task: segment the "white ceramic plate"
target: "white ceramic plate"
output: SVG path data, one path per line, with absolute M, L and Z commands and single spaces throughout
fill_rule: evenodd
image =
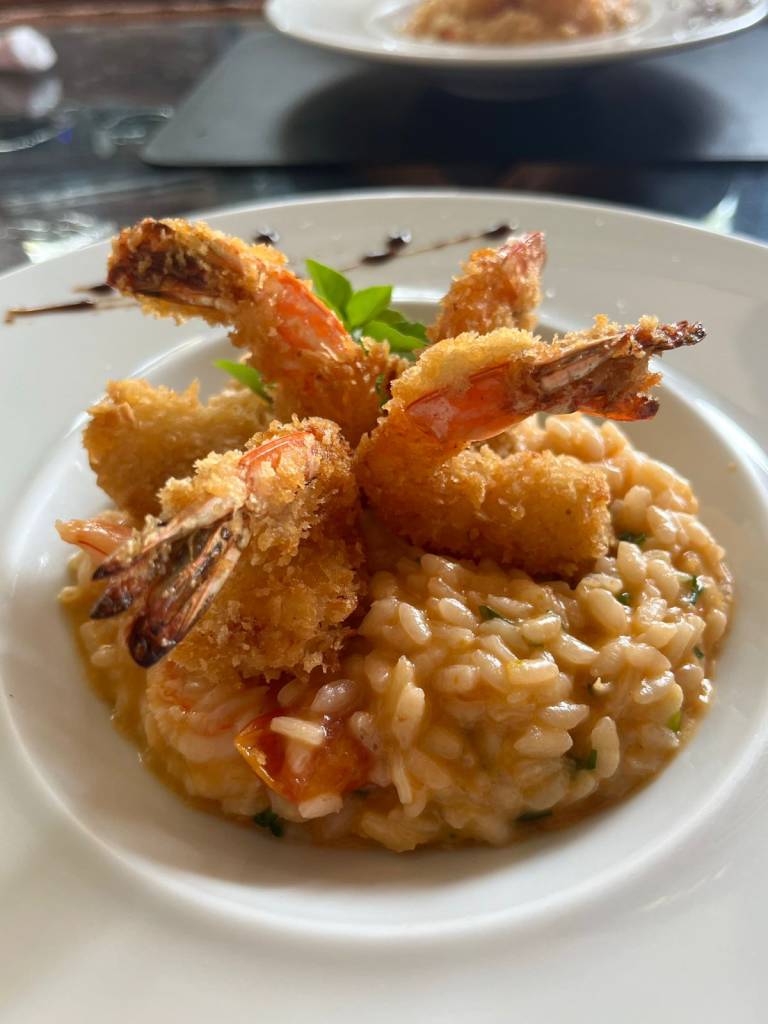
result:
M 768 12 L 767 0 L 635 0 L 637 11 L 636 23 L 623 32 L 597 37 L 519 45 L 489 46 L 413 39 L 402 31 L 416 5 L 415 0 L 278 0 L 267 0 L 265 15 L 276 29 L 301 41 L 367 59 L 414 65 L 445 70 L 504 71 L 569 68 L 631 57 L 645 56 L 725 37 L 759 22 Z
M 696 737 L 658 781 L 614 811 L 573 830 L 505 850 L 435 851 L 397 857 L 382 851 L 343 852 L 285 845 L 186 808 L 139 765 L 133 749 L 110 728 L 107 709 L 89 692 L 54 595 L 65 578 L 66 553 L 53 531 L 52 520 L 93 511 L 102 504 L 78 444 L 84 408 L 98 398 L 106 378 L 138 374 L 178 387 L 198 375 L 209 390 L 222 382 L 209 363 L 227 347 L 218 332 L 145 319 L 134 308 L 24 319 L 2 329 L 3 372 L 0 381 L 0 516 L 0 665 L 5 711 L 0 722 L 0 983 L 4 1022 L 279 1020 L 388 1021 L 573 1022 L 762 1021 L 768 991 L 761 959 L 768 900 L 764 781 L 768 724 L 765 617 L 768 570 L 768 416 L 765 409 L 768 249 L 679 224 L 586 204 L 505 195 L 431 192 L 322 198 L 221 212 L 208 218 L 218 227 L 249 238 L 269 227 L 298 265 L 307 255 L 338 266 L 353 264 L 392 231 L 411 230 L 410 255 L 353 273 L 356 283 L 395 282 L 398 300 L 415 310 L 438 296 L 472 243 L 416 252 L 503 221 L 547 231 L 551 251 L 543 321 L 559 329 L 582 326 L 599 310 L 628 321 L 644 312 L 705 321 L 710 338 L 696 349 L 670 355 L 660 417 L 631 429 L 635 443 L 690 475 L 702 500 L 702 516 L 727 548 L 739 591 L 734 626 L 718 668 L 716 703 Z M 100 245 L 0 279 L 0 308 L 68 300 L 74 288 L 102 280 L 107 246 Z

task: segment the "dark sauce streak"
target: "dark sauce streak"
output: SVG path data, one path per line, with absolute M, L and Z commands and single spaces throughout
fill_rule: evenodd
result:
M 359 261 L 359 265 L 371 265 L 385 263 L 395 258 L 396 253 L 386 250 L 379 251 L 375 251 L 364 255 Z M 344 268 L 348 269 L 352 268 Z
M 32 307 L 20 307 L 10 308 L 5 312 L 4 323 L 11 326 L 17 319 L 53 314 L 95 312 L 132 305 L 132 300 L 121 297 L 116 294 L 112 297 L 112 289 L 109 289 L 109 295 L 100 291 L 95 293 L 97 297 L 80 299 L 70 302 L 49 304 Z
M 363 256 L 360 261 L 361 265 L 368 265 L 385 263 L 393 259 L 405 249 L 412 242 L 412 236 L 410 232 L 406 230 L 405 231 L 390 234 L 387 238 L 383 249 L 371 252 Z
M 80 286 L 73 289 L 76 293 L 83 293 L 95 296 L 109 295 L 114 293 L 114 289 L 108 284 L 105 282 L 89 286 Z
M 506 222 L 502 222 L 483 233 L 482 237 L 489 240 L 494 240 L 504 238 L 511 234 L 515 229 L 512 225 Z
M 57 313 L 70 313 L 90 311 L 98 307 L 97 301 L 90 299 L 84 299 L 73 302 L 45 305 L 23 308 L 11 308 L 6 311 L 4 320 L 6 324 L 12 324 L 19 318 Z
M 253 244 L 260 244 L 275 246 L 280 240 L 280 236 L 278 232 L 269 228 L 265 228 L 253 236 Z
M 412 240 L 411 232 L 406 230 L 402 232 L 390 234 L 387 241 L 387 249 L 391 252 L 398 252 L 410 244 Z
M 502 222 L 479 232 L 466 234 L 450 238 L 422 247 L 410 248 L 412 236 L 408 230 L 388 236 L 383 247 L 365 254 L 355 263 L 343 268 L 344 272 L 352 271 L 360 267 L 387 263 L 399 257 L 421 255 L 472 242 L 484 240 L 494 241 L 504 239 L 516 230 L 517 226 L 507 222 Z
M 347 272 L 363 266 L 387 263 L 399 257 L 420 255 L 438 251 L 454 246 L 480 240 L 497 240 L 505 238 L 516 230 L 517 226 L 508 222 L 502 222 L 479 232 L 466 234 L 441 241 L 419 248 L 411 248 L 412 234 L 407 229 L 388 235 L 382 248 L 365 254 L 355 263 L 342 269 Z M 18 318 L 58 313 L 74 313 L 89 312 L 111 307 L 114 303 L 108 298 L 116 293 L 107 283 L 73 289 L 93 297 L 70 302 L 24 308 L 13 308 L 6 310 L 5 324 L 12 324 Z M 279 233 L 266 227 L 252 238 L 255 244 L 276 245 L 280 239 Z M 121 299 L 115 295 L 115 304 L 121 303 Z

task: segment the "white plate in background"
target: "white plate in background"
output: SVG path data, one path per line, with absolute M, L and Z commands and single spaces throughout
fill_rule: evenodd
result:
M 767 0 L 634 0 L 636 21 L 623 31 L 597 36 L 519 44 L 493 45 L 454 43 L 407 36 L 403 29 L 417 3 L 413 0 L 276 0 L 267 0 L 265 14 L 274 28 L 298 40 L 366 59 L 434 68 L 507 71 L 531 69 L 554 69 L 650 55 L 719 39 L 752 26 L 768 14 Z
M 356 284 L 394 283 L 400 303 L 430 302 L 443 291 L 472 242 L 431 250 L 433 244 L 506 222 L 547 232 L 550 251 L 543 321 L 561 330 L 583 325 L 598 311 L 628 321 L 647 311 L 668 319 L 702 319 L 710 332 L 706 343 L 666 358 L 667 380 L 659 419 L 630 428 L 635 443 L 690 475 L 702 501 L 702 517 L 728 547 L 738 593 L 734 622 L 715 681 L 719 698 L 696 736 L 660 779 L 622 806 L 569 831 L 507 850 L 432 851 L 409 855 L 285 846 L 186 807 L 139 765 L 134 750 L 110 727 L 107 709 L 89 692 L 55 599 L 68 555 L 52 530 L 52 519 L 91 511 L 101 502 L 78 444 L 83 410 L 100 395 L 105 379 L 139 373 L 178 387 L 197 374 L 209 390 L 221 382 L 209 361 L 226 348 L 219 331 L 146 319 L 135 308 L 31 318 L 1 328 L 4 371 L 0 379 L 0 514 L 0 674 L 6 701 L 0 729 L 0 886 L 4 927 L 0 939 L 0 988 L 4 1022 L 268 1020 L 411 1021 L 636 1022 L 761 1020 L 768 990 L 761 964 L 768 896 L 764 782 L 768 703 L 764 620 L 768 571 L 765 455 L 768 421 L 765 408 L 768 248 L 662 220 L 594 205 L 512 195 L 433 192 L 336 196 L 222 211 L 207 218 L 217 227 L 248 238 L 270 228 L 298 266 L 307 255 L 341 267 L 380 247 L 388 232 L 409 230 L 414 240 L 399 259 L 353 272 Z M 104 277 L 105 244 L 0 278 L 0 308 L 62 301 Z

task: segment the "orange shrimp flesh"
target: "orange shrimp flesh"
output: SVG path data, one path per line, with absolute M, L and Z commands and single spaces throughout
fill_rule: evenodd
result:
M 663 326 L 647 318 L 623 331 L 601 319 L 594 330 L 546 345 L 523 331 L 501 330 L 485 336 L 466 335 L 434 345 L 394 383 L 386 417 L 357 450 L 357 476 L 371 505 L 389 529 L 428 550 L 473 558 L 486 558 L 524 570 L 536 577 L 574 578 L 606 551 L 610 542 L 609 488 L 602 470 L 571 458 L 546 452 L 514 451 L 504 458 L 488 446 L 470 447 L 472 442 L 488 439 L 539 411 L 551 413 L 593 412 L 619 419 L 653 416 L 659 404 L 646 391 L 660 379 L 647 368 L 650 354 L 698 342 L 705 334 L 699 325 L 682 324 Z
M 265 246 L 249 246 L 240 240 L 213 231 L 203 224 L 190 224 L 181 220 L 158 221 L 148 218 L 117 236 L 109 264 L 108 283 L 117 290 L 140 298 L 149 310 L 181 319 L 197 315 L 213 323 L 228 325 L 236 321 L 243 308 L 258 308 L 261 329 L 266 333 L 273 329 L 289 347 L 316 352 L 331 360 L 343 360 L 358 352 L 358 348 L 337 317 L 305 284 L 284 267 L 285 258 L 275 250 Z
M 89 555 L 93 564 L 97 566 L 110 556 L 133 535 L 133 529 L 129 524 L 110 519 L 96 517 L 88 520 L 77 519 L 66 521 L 57 521 L 55 527 L 62 540 L 79 547 Z
M 654 326 L 642 323 L 619 334 L 578 344 L 564 352 L 558 347 L 550 358 L 534 357 L 521 379 L 519 357 L 470 374 L 467 380 L 453 387 L 443 387 L 422 396 L 407 406 L 407 414 L 416 425 L 447 445 L 486 440 L 537 411 L 565 413 L 583 411 L 619 420 L 636 420 L 652 418 L 658 410 L 658 401 L 644 393 L 662 378 L 646 369 L 648 355 L 698 343 L 705 336 L 701 324 L 682 323 Z
M 319 438 L 309 429 L 294 429 L 263 442 L 240 457 L 233 477 L 222 492 L 194 503 L 166 522 L 149 522 L 141 532 L 134 532 L 95 569 L 94 580 L 107 580 L 107 587 L 91 613 L 92 618 L 109 618 L 127 611 L 140 598 L 144 605 L 132 624 L 128 640 L 129 651 L 137 663 L 145 668 L 156 663 L 185 638 L 210 605 L 231 574 L 252 536 L 244 506 L 249 503 L 256 515 L 268 513 L 271 486 L 278 469 L 287 469 L 305 485 L 315 477 L 319 464 Z
M 136 297 L 147 312 L 180 320 L 199 315 L 211 323 L 230 326 L 232 344 L 248 351 L 248 361 L 276 386 L 274 411 L 278 417 L 317 416 L 337 421 L 351 444 L 376 423 L 380 409 L 377 385 L 385 387 L 402 370 L 405 361 L 391 355 L 387 344 L 368 340 L 364 348 L 355 342 L 336 315 L 312 291 L 310 287 L 285 267 L 285 258 L 266 246 L 251 246 L 201 225 L 177 220 L 146 220 L 122 232 L 113 245 L 108 281 L 122 293 Z

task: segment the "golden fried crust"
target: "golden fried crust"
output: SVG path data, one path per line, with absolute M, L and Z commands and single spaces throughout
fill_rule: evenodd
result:
M 481 335 L 503 328 L 518 328 L 533 330 L 537 321 L 536 311 L 541 301 L 541 273 L 547 256 L 543 235 L 536 233 L 512 240 L 497 249 L 487 248 L 475 251 L 463 266 L 461 274 L 456 277 L 442 302 L 439 316 L 427 333 L 433 343 L 469 332 L 475 332 Z
M 373 429 L 381 412 L 382 402 L 388 399 L 391 382 L 409 365 L 408 361 L 392 355 L 387 344 L 370 340 L 366 342 L 367 354 L 353 363 L 332 363 L 308 351 L 297 356 L 304 364 L 301 370 L 291 378 L 279 373 L 279 352 L 265 345 L 251 361 L 260 367 L 267 379 L 281 379 L 275 395 L 275 413 L 284 419 L 291 415 L 324 417 L 340 423 L 347 441 L 355 448 L 363 434 Z
M 255 448 L 270 438 L 301 428 L 311 430 L 322 443 L 321 458 L 315 477 L 305 485 L 299 471 L 287 471 L 270 489 L 269 504 L 259 505 L 251 523 L 252 536 L 243 556 L 208 611 L 169 657 L 188 672 L 225 678 L 233 673 L 242 678 L 263 675 L 270 679 L 287 672 L 300 676 L 319 666 L 334 667 L 348 630 L 345 624 L 357 604 L 362 584 L 362 550 L 360 542 L 358 488 L 352 472 L 352 454 L 335 424 L 316 419 L 285 425 L 273 423 L 269 430 L 253 437 L 246 448 Z M 170 481 L 162 493 L 164 513 L 177 513 L 184 501 L 199 501 L 212 496 L 239 496 L 240 481 L 228 492 L 241 453 L 231 452 L 206 458 L 187 481 Z
M 660 379 L 647 367 L 650 354 L 700 342 L 705 333 L 699 324 L 661 325 L 652 317 L 618 331 L 604 318 L 598 318 L 592 331 L 567 336 L 548 345 L 523 330 L 502 329 L 484 336 L 469 334 L 435 344 L 393 384 L 385 418 L 357 449 L 357 474 L 364 491 L 386 526 L 417 544 L 468 557 L 486 557 L 521 568 L 535 576 L 575 576 L 606 550 L 610 537 L 608 484 L 602 471 L 571 458 L 544 452 L 512 451 L 505 459 L 498 452 L 515 446 L 469 448 L 468 443 L 492 437 L 537 412 L 570 412 L 585 410 L 620 419 L 639 419 L 654 415 L 659 403 L 646 392 Z
M 338 422 L 352 445 L 376 424 L 382 396 L 405 364 L 389 352 L 388 344 L 370 341 L 363 346 L 355 343 L 336 316 L 314 296 L 310 287 L 285 268 L 285 257 L 270 247 L 253 246 L 210 229 L 207 225 L 176 220 L 147 220 L 123 231 L 114 242 L 108 281 L 119 291 L 137 298 L 145 312 L 179 321 L 198 315 L 212 324 L 230 326 L 232 343 L 250 352 L 249 362 L 276 388 L 276 414 L 285 418 L 291 415 L 326 417 Z
M 236 308 L 262 286 L 265 272 L 283 267 L 286 261 L 282 253 L 270 246 L 250 244 L 212 229 L 202 222 L 192 223 L 179 219 L 154 220 L 147 218 L 131 227 L 125 229 L 114 240 L 108 264 L 108 283 L 124 294 L 137 298 L 146 312 L 162 317 L 170 316 L 179 321 L 198 316 L 213 324 L 227 324 Z
M 338 662 L 338 653 L 349 631 L 344 624 L 356 607 L 360 589 L 357 559 L 351 559 L 348 540 L 321 535 L 308 538 L 287 565 L 279 558 L 269 558 L 257 566 L 240 564 L 204 617 L 187 637 L 168 657 L 192 674 L 221 679 L 236 675 L 244 679 L 261 675 L 272 679 L 289 672 L 300 677 L 319 665 L 332 670 Z
M 387 528 L 432 551 L 477 559 L 487 557 L 539 577 L 573 578 L 585 570 L 607 549 L 610 538 L 609 490 L 604 472 L 567 456 L 557 456 L 547 452 L 515 452 L 503 458 L 486 445 L 463 451 L 446 462 L 420 474 L 412 440 L 397 435 L 408 426 L 403 419 L 392 427 L 385 454 L 364 438 L 358 453 L 358 476 L 369 499 Z
M 99 485 L 119 507 L 136 519 L 159 512 L 158 492 L 170 477 L 186 478 L 197 460 L 212 452 L 242 447 L 257 430 L 263 429 L 271 417 L 269 407 L 255 394 L 245 389 L 233 389 L 212 397 L 205 406 L 199 401 L 199 386 L 196 382 L 180 394 L 166 387 L 154 387 L 144 380 L 109 381 L 107 397 L 89 410 L 91 420 L 84 432 L 83 442 Z

